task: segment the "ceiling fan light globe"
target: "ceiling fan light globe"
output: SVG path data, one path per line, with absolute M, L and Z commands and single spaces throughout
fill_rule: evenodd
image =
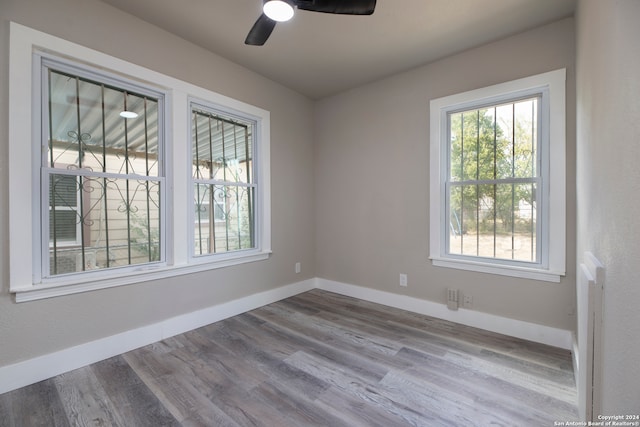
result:
M 294 11 L 293 6 L 289 3 L 285 1 L 281 0 L 270 0 L 265 2 L 263 7 L 263 11 L 266 16 L 275 21 L 282 22 L 290 20 L 294 16 Z

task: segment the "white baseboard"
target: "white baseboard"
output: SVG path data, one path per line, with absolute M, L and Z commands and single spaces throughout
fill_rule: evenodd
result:
M 443 304 L 408 296 L 391 293 L 339 282 L 318 278 L 315 283 L 317 288 L 352 297 L 442 319 L 465 325 L 553 346 L 569 350 L 573 350 L 573 343 L 571 331 L 551 327 L 461 308 L 456 311 L 450 310 Z
M 225 303 L 175 317 L 153 324 L 34 358 L 0 368 L 0 394 L 44 380 L 55 376 L 135 349 L 248 311 L 314 289 L 316 283 L 315 279 L 307 280 L 245 297 Z
M 446 305 L 411 297 L 318 278 L 314 278 L 245 297 L 225 303 L 175 317 L 153 324 L 6 366 L 0 368 L 0 394 L 14 390 L 55 376 L 141 347 L 263 306 L 316 288 L 450 321 L 571 350 L 573 346 L 572 333 L 568 331 L 507 318 L 471 310 L 460 309 L 456 311 L 447 310 Z

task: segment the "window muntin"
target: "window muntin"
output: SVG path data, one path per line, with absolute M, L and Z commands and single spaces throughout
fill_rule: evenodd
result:
M 256 248 L 255 234 L 256 194 L 257 187 L 254 177 L 254 144 L 255 122 L 247 118 L 232 117 L 207 106 L 192 103 L 191 112 L 192 171 L 194 210 L 194 256 L 218 254 Z M 209 221 L 212 216 L 216 221 Z
M 43 96 L 42 109 L 43 125 L 42 192 L 42 205 L 49 208 L 42 210 L 43 238 L 42 276 L 51 278 L 64 274 L 158 262 L 162 260 L 161 235 L 161 195 L 164 179 L 159 155 L 162 142 L 159 131 L 162 100 L 160 94 L 126 83 L 121 84 L 84 68 L 76 68 L 72 65 L 43 60 Z M 123 111 L 135 112 L 136 118 L 124 118 L 119 115 Z
M 539 122 L 540 95 L 461 111 L 452 111 L 447 114 L 448 152 L 447 193 L 447 209 L 449 221 L 449 231 L 446 242 L 447 254 L 465 257 L 477 257 L 537 264 L 541 263 L 538 214 L 540 189 Z

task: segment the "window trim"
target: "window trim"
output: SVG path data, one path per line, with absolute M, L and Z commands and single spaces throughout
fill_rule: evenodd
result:
M 10 292 L 14 294 L 17 302 L 27 301 L 131 284 L 268 259 L 271 253 L 270 164 L 270 113 L 265 110 L 94 50 L 15 23 L 10 22 L 9 93 L 9 186 L 18 190 L 9 193 L 9 266 Z M 40 68 L 34 53 L 42 52 L 95 68 L 166 91 L 166 132 L 165 151 L 166 161 L 167 210 L 173 214 L 173 220 L 167 223 L 166 236 L 166 265 L 143 265 L 134 271 L 89 272 L 65 277 L 51 284 L 37 281 L 33 273 L 41 261 L 40 233 L 34 232 L 33 216 L 41 214 L 36 209 L 40 204 L 39 184 L 40 156 L 34 153 L 33 143 L 23 143 L 27 135 L 30 141 L 40 140 L 39 118 L 40 94 L 34 84 L 40 77 Z M 190 95 L 256 117 L 260 156 L 256 170 L 261 184 L 261 214 L 259 218 L 260 245 L 255 251 L 238 252 L 197 263 L 190 259 L 188 242 L 190 209 L 193 205 L 188 198 L 188 191 L 176 191 L 188 187 L 190 180 L 190 144 L 188 140 L 190 125 L 189 100 Z
M 566 271 L 566 180 L 565 176 L 566 160 L 565 69 L 560 69 L 495 85 L 431 100 L 430 105 L 430 220 L 429 228 L 430 258 L 434 266 L 465 270 L 545 281 L 558 282 Z M 543 223 L 539 242 L 542 246 L 543 259 L 540 265 L 525 266 L 482 258 L 458 257 L 446 254 L 446 191 L 448 140 L 447 114 L 451 111 L 476 108 L 481 106 L 536 93 L 542 93 L 541 122 L 541 155 L 546 156 L 541 163 L 548 166 L 548 170 L 541 172 L 547 204 L 543 203 L 541 219 Z

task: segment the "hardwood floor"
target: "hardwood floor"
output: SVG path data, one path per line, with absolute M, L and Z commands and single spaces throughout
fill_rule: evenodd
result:
M 554 422 L 577 419 L 576 393 L 570 352 L 322 291 L 314 290 L 59 376 L 0 396 L 0 426 L 297 426 L 554 426 Z

